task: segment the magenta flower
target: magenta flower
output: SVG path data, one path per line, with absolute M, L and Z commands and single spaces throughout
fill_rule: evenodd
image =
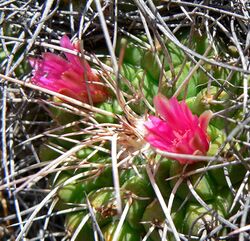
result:
M 174 97 L 169 100 L 163 96 L 159 95 L 154 98 L 155 107 L 161 118 L 154 116 L 149 116 L 149 120 L 144 124 L 147 130 L 147 132 L 145 136 L 145 140 L 151 144 L 152 146 L 161 150 L 173 153 L 179 154 L 202 155 L 206 155 L 209 148 L 209 137 L 207 133 L 207 127 L 212 114 L 211 111 L 207 111 L 202 114 L 199 118 L 191 112 L 186 103 L 183 101 L 179 103 L 175 97 Z M 182 164 L 190 164 L 194 162 L 192 159 L 172 158 L 178 161 Z
M 107 97 L 107 92 L 105 87 L 101 83 L 100 79 L 93 71 L 87 62 L 79 57 L 73 54 L 65 53 L 66 59 L 62 57 L 52 53 L 43 53 L 42 58 L 30 58 L 29 61 L 32 67 L 34 68 L 33 71 L 32 83 L 42 87 L 76 99 L 86 103 L 90 102 L 90 98 L 93 103 L 98 103 L 104 101 Z M 65 48 L 72 50 L 79 51 L 77 48 L 72 45 L 69 38 L 65 34 L 60 41 L 60 45 Z

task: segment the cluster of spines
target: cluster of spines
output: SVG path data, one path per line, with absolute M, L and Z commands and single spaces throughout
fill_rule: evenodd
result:
M 145 153 L 141 153 L 134 159 L 132 164 L 122 166 L 119 171 L 119 182 L 121 186 L 120 190 L 123 208 L 128 204 L 129 208 L 126 219 L 120 231 L 119 240 L 138 240 L 155 227 L 148 240 L 160 240 L 161 229 L 163 230 L 165 217 L 160 204 L 157 199 L 145 172 L 145 166 L 150 164 L 155 170 L 155 180 L 167 204 L 171 193 L 175 195 L 172 207 L 172 217 L 179 232 L 188 236 L 199 236 L 203 230 L 208 232 L 218 225 L 218 217 L 227 218 L 233 197 L 224 176 L 223 168 L 205 171 L 210 166 L 205 162 L 201 162 L 186 167 L 173 160 L 161 157 L 150 150 L 145 159 Z M 226 107 L 230 94 L 222 89 L 224 76 L 228 74 L 224 68 L 208 65 L 204 65 L 205 71 L 213 72 L 218 82 L 208 87 L 209 78 L 203 70 L 197 70 L 187 81 L 186 77 L 192 67 L 191 61 L 182 62 L 185 56 L 172 42 L 165 42 L 171 59 L 169 64 L 162 50 L 153 52 L 140 47 L 132 41 L 122 38 L 118 44 L 117 53 L 125 47 L 125 54 L 122 66 L 120 66 L 120 80 L 119 85 L 120 91 L 126 93 L 128 104 L 135 114 L 142 116 L 149 111 L 146 101 L 153 107 L 153 99 L 159 91 L 164 95 L 170 98 L 175 94 L 185 79 L 187 83 L 178 94 L 179 101 L 184 100 L 195 115 L 199 115 L 206 110 L 218 111 Z M 94 211 L 96 220 L 101 229 L 106 240 L 112 240 L 118 223 L 117 205 L 113 186 L 112 165 L 110 156 L 111 150 L 107 155 L 98 150 L 88 161 L 88 163 L 99 164 L 98 169 L 91 168 L 90 164 L 88 168 L 79 168 L 69 171 L 63 171 L 52 185 L 59 185 L 72 176 L 80 172 L 90 172 L 95 169 L 90 175 L 61 188 L 58 193 L 59 200 L 58 209 L 62 209 L 89 203 Z M 208 133 L 210 137 L 210 148 L 207 156 L 219 155 L 218 150 L 225 140 L 224 124 L 214 118 L 208 128 Z M 72 235 L 84 217 L 88 216 L 90 207 L 86 206 L 83 212 L 74 212 L 66 215 L 66 228 Z M 98 107 L 116 114 L 121 117 L 124 111 L 114 96 L 102 103 L 98 104 Z M 242 165 L 228 166 L 230 182 L 235 186 L 244 177 L 245 169 Z M 89 220 L 79 233 L 78 240 L 93 240 L 93 223 L 90 215 Z M 193 40 L 194 50 L 203 54 L 208 46 L 206 37 L 197 38 Z M 92 148 L 84 148 L 75 155 L 78 160 L 85 159 L 95 150 Z M 95 114 L 95 119 L 101 123 L 116 123 L 120 121 L 100 114 Z M 67 147 L 67 142 L 54 140 L 50 142 Z M 202 172 L 189 176 L 187 175 L 200 168 Z M 65 118 L 65 113 L 58 112 L 55 116 Z M 158 57 L 164 67 L 162 71 L 157 62 Z M 239 80 L 240 76 L 236 74 L 234 79 L 235 85 Z M 46 152 L 41 148 L 41 157 L 43 160 Z M 199 198 L 208 205 L 204 206 L 199 202 Z M 172 240 L 173 236 L 169 231 L 168 237 Z M 110 145 L 106 144 L 105 149 L 110 150 Z M 225 146 L 224 151 L 226 154 L 229 148 Z M 213 57 L 214 52 L 212 50 L 209 56 Z M 78 117 L 70 115 L 71 120 Z M 162 87 L 160 81 L 161 77 L 163 81 Z M 141 98 L 135 98 L 138 93 Z M 213 102 L 215 95 L 217 102 Z M 186 38 L 182 36 L 182 42 Z M 136 172 L 133 167 L 137 167 Z M 236 170 L 239 175 L 235 175 Z

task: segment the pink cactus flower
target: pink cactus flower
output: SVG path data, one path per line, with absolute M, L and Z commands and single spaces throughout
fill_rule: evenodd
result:
M 159 114 L 161 118 L 154 116 L 149 116 L 149 120 L 144 123 L 146 130 L 145 140 L 150 143 L 154 147 L 160 149 L 160 150 L 178 154 L 202 155 L 206 155 L 209 148 L 209 137 L 207 133 L 207 127 L 211 117 L 212 113 L 211 111 L 207 111 L 202 114 L 199 118 L 191 112 L 184 100 L 179 103 L 175 97 L 168 99 L 163 96 L 159 95 L 154 98 L 154 102 L 156 110 Z M 176 156 L 175 160 L 179 161 L 180 164 L 191 164 L 195 161 L 190 159 L 177 158 Z
M 42 58 L 30 58 L 29 61 L 33 69 L 33 76 L 31 80 L 33 83 L 44 88 L 57 92 L 81 101 L 87 103 L 91 102 L 96 103 L 102 102 L 106 99 L 108 95 L 106 89 L 102 84 L 99 78 L 93 71 L 87 61 L 82 59 L 76 55 L 65 53 L 66 59 L 62 57 L 52 53 L 43 53 Z M 78 48 L 71 43 L 69 38 L 66 35 L 61 38 L 60 43 L 61 46 L 68 49 L 77 51 L 79 52 Z

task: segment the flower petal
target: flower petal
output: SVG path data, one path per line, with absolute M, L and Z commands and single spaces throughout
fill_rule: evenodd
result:
M 169 100 L 161 95 L 157 95 L 154 99 L 155 108 L 159 112 L 161 118 L 154 116 L 150 116 L 148 121 L 144 124 L 147 130 L 145 137 L 145 140 L 149 142 L 153 147 L 168 151 L 173 153 L 180 154 L 187 154 L 194 155 L 196 154 L 205 155 L 209 148 L 209 138 L 207 134 L 207 126 L 209 121 L 211 117 L 211 112 L 206 112 L 198 118 L 197 116 L 192 114 L 191 110 L 188 108 L 187 104 L 183 101 L 179 103 L 175 97 L 174 97 Z M 178 161 L 182 164 L 190 164 L 195 161 L 188 159 L 177 158 L 172 158 Z
M 213 115 L 213 112 L 209 110 L 204 112 L 203 112 L 199 118 L 199 121 L 201 129 L 203 129 L 206 133 L 207 129 L 209 122 Z
M 72 55 L 74 54 L 65 53 L 66 59 L 65 59 L 60 56 L 53 53 L 45 52 L 47 53 L 43 53 L 41 58 L 29 58 L 30 64 L 33 68 L 31 81 L 35 84 L 44 88 L 58 92 L 79 100 L 84 102 L 88 102 L 91 98 L 93 103 L 98 103 L 104 101 L 108 97 L 108 93 L 103 85 L 99 85 L 100 81 L 99 77 L 93 72 L 90 66 L 86 60 L 81 60 L 78 56 Z M 61 38 L 60 42 L 61 46 L 67 49 L 74 50 L 75 49 L 69 39 L 66 35 Z
M 79 57 L 73 54 L 72 54 L 65 52 L 64 53 L 69 62 L 74 65 L 79 69 L 80 68 L 83 73 L 84 69 L 81 62 Z M 64 35 L 61 39 L 60 41 L 60 45 L 65 48 L 71 50 L 76 50 L 73 46 L 68 37 L 69 36 Z
M 169 100 L 165 97 L 162 95 L 160 94 L 154 97 L 154 102 L 155 108 L 156 110 L 165 121 L 168 119 L 170 106 L 169 105 Z

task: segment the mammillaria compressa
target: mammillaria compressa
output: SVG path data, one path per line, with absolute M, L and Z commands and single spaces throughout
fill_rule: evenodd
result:
M 43 53 L 42 58 L 30 58 L 29 61 L 33 68 L 33 73 L 32 82 L 37 85 L 42 87 L 59 93 L 84 102 L 91 102 L 96 103 L 103 102 L 107 97 L 107 92 L 105 88 L 101 82 L 98 76 L 95 74 L 86 60 L 82 59 L 78 56 L 65 52 L 66 59 L 53 53 L 46 52 L 48 53 Z M 70 39 L 65 35 L 61 38 L 60 43 L 61 47 L 71 50 L 79 51 L 70 41 Z
M 154 116 L 149 116 L 149 120 L 145 124 L 147 131 L 145 138 L 152 146 L 161 150 L 173 153 L 179 154 L 202 155 L 206 155 L 209 148 L 209 137 L 207 133 L 207 128 L 209 121 L 211 117 L 211 111 L 207 111 L 202 114 L 199 118 L 195 115 L 193 115 L 191 111 L 188 107 L 184 100 L 180 104 L 174 96 L 169 100 L 161 95 L 159 95 L 154 98 L 154 102 L 156 110 L 159 114 L 161 118 Z M 177 158 L 172 158 L 178 161 L 182 164 L 191 164 L 195 161 L 189 159 L 185 159 L 176 157 Z

